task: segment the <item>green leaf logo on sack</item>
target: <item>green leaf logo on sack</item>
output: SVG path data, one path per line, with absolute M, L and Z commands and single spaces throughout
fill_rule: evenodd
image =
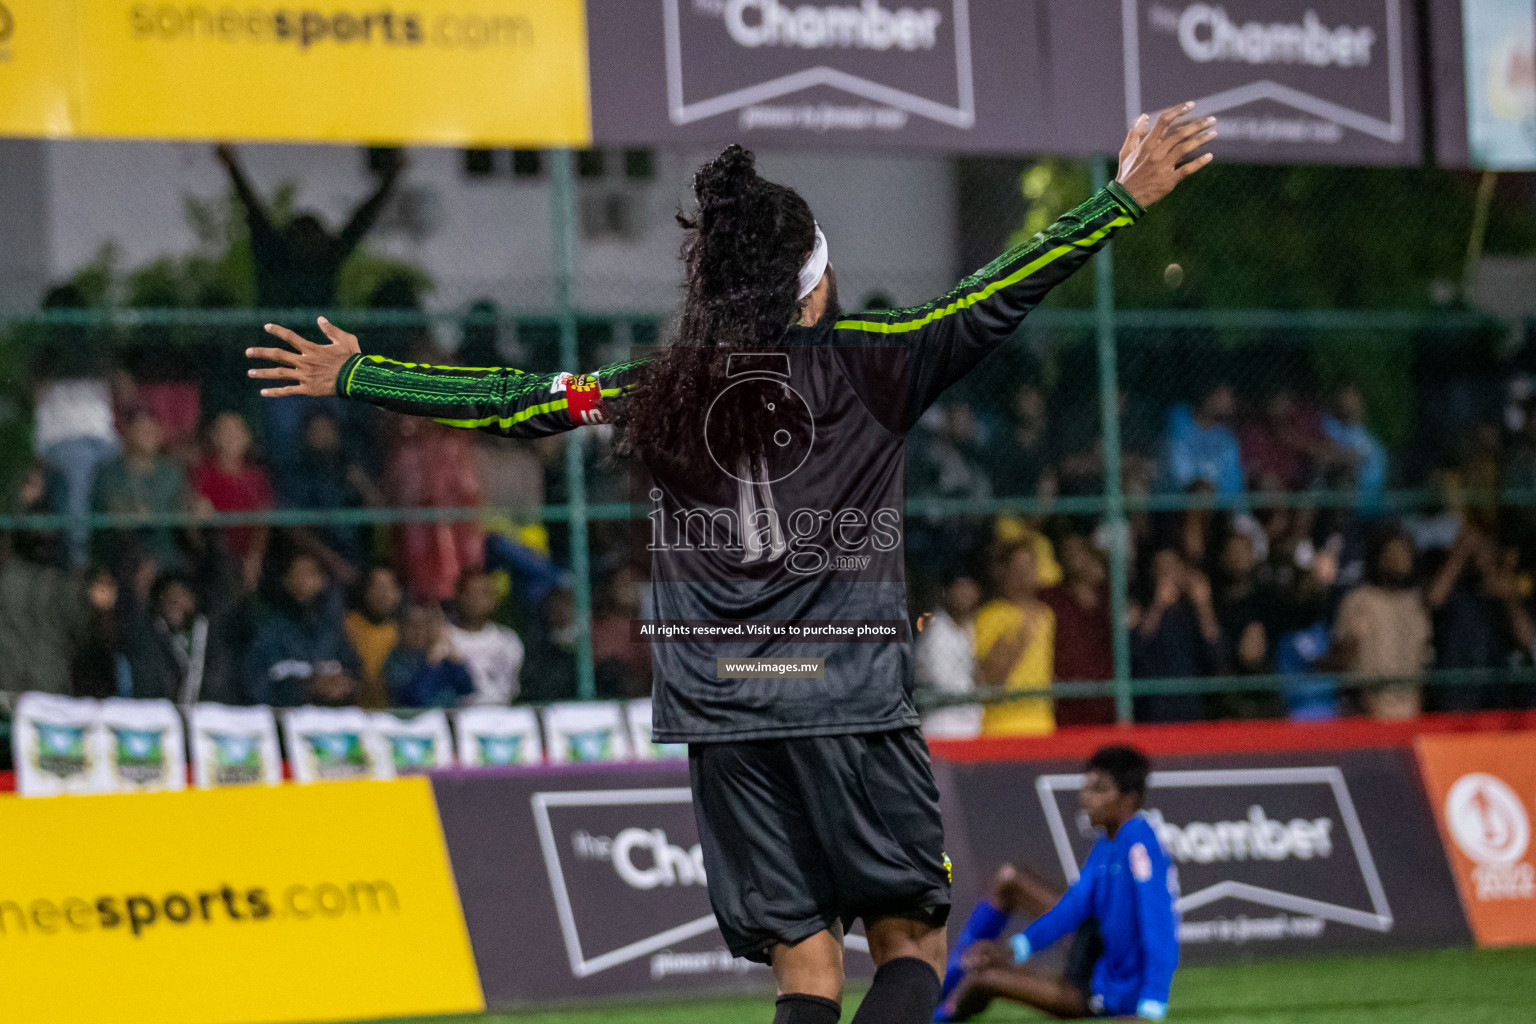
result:
M 306 733 L 303 738 L 308 746 L 315 761 L 316 774 L 320 779 L 331 780 L 350 779 L 367 777 L 370 773 L 368 760 L 361 735 L 354 732 Z
M 156 781 L 164 775 L 166 767 L 164 731 L 159 729 L 147 729 L 112 726 L 112 731 L 116 760 L 116 774 L 124 780 L 137 785 L 142 785 Z
M 215 785 L 244 785 L 259 782 L 263 778 L 259 747 L 260 737 L 254 734 L 207 732 L 207 736 L 213 745 L 213 775 Z
M 612 729 L 595 729 L 569 733 L 566 737 L 570 761 L 575 763 L 605 761 L 614 758 Z
M 61 725 L 39 722 L 34 722 L 38 743 L 36 765 L 39 771 L 63 779 L 71 778 L 86 774 L 89 766 L 86 745 L 87 726 L 81 725 Z
M 524 737 L 516 735 L 502 736 L 490 736 L 482 735 L 475 737 L 480 753 L 480 763 L 489 766 L 500 766 L 518 764 L 523 762 Z
M 392 758 L 397 774 L 420 774 L 435 766 L 434 745 L 431 737 L 419 736 L 398 735 L 388 737 Z

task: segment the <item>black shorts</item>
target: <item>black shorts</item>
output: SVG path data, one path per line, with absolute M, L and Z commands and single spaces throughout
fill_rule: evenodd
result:
M 1104 951 L 1104 945 L 1098 922 L 1095 918 L 1090 917 L 1079 925 L 1068 953 L 1064 973 L 1065 980 L 1081 990 L 1092 1006 L 1093 993 L 1092 980 L 1096 966 Z
M 711 902 L 732 954 L 765 963 L 773 945 L 797 943 L 840 922 L 847 928 L 854 920 L 905 917 L 942 927 L 950 907 L 950 869 L 943 843 L 943 827 L 926 743 L 916 728 L 876 734 L 690 745 L 690 772 Z

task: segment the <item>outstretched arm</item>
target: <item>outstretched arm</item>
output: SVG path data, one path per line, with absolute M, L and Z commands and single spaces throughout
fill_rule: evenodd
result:
M 853 315 L 836 323 L 840 351 L 847 352 L 861 347 L 905 347 L 904 387 L 892 388 L 889 360 L 843 360 L 852 377 L 886 376 L 861 382 L 860 392 L 899 400 L 904 398 L 904 408 L 891 411 L 887 425 L 898 430 L 909 429 L 942 392 L 1013 335 L 1026 317 L 1054 287 L 1069 277 L 1120 230 L 1134 223 L 1149 205 L 1163 198 L 1183 179 L 1208 163 L 1210 155 L 1187 159 L 1215 136 L 1214 118 L 1190 119 L 1191 103 L 1162 112 L 1155 122 L 1144 114 L 1129 133 L 1121 150 L 1118 179 L 1048 228 L 965 280 L 949 293 L 921 307 Z
M 1062 938 L 1074 932 L 1090 914 L 1092 899 L 1092 880 L 1085 864 L 1085 871 L 1049 911 L 1034 921 L 1012 941 L 1016 961 L 1020 962 L 1032 955 L 1049 948 Z
M 1143 970 L 1138 999 L 1138 1017 L 1161 1020 L 1166 1013 L 1172 978 L 1179 960 L 1178 916 L 1175 907 L 1177 884 L 1167 857 L 1152 828 L 1138 819 L 1136 827 L 1146 835 L 1131 847 L 1128 857 L 1135 888 L 1138 934 L 1143 952 Z
M 339 236 L 341 255 L 343 259 L 357 246 L 371 229 L 389 198 L 404 167 L 404 158 L 402 153 L 383 175 L 377 188 L 371 197 L 358 207 Z
M 253 188 L 240 165 L 235 149 L 229 144 L 220 144 L 215 151 L 217 158 L 225 166 L 237 195 L 245 211 L 253 244 L 258 245 L 276 238 L 276 232 L 272 225 L 264 204 Z
M 357 338 L 322 318 L 317 321 L 329 343 L 315 343 L 284 327 L 268 324 L 266 330 L 293 348 L 250 348 L 247 357 L 279 364 L 247 371 L 252 378 L 293 382 L 260 390 L 263 397 L 341 395 L 399 413 L 430 418 L 450 426 L 479 429 L 511 437 L 540 437 L 610 420 L 612 405 L 623 398 L 641 362 L 617 363 L 588 376 L 568 373 L 532 374 L 509 368 L 438 367 L 397 361 L 362 354 Z

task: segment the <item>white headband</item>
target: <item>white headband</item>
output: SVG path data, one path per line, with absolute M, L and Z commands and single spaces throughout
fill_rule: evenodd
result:
M 798 297 L 802 301 L 813 292 L 828 268 L 830 260 L 829 247 L 825 236 L 817 223 L 815 227 L 815 246 L 812 253 L 800 271 L 799 280 L 800 289 Z

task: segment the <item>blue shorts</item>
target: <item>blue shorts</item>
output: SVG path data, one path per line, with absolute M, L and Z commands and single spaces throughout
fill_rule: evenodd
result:
M 1087 1012 L 1092 1016 L 1137 1016 L 1137 1000 L 1135 996 L 1107 999 L 1097 993 L 1087 997 Z
M 1136 1016 L 1139 994 L 1135 991 L 1101 992 L 1094 989 L 1093 978 L 1097 964 L 1103 954 L 1104 946 L 1097 920 L 1089 918 L 1079 926 L 1069 951 L 1065 973 L 1066 980 L 1086 994 L 1090 1013 L 1096 1017 Z
M 1110 996 L 1094 993 L 1089 996 L 1088 1003 L 1090 1012 L 1094 1017 L 1111 1018 L 1136 1016 L 1139 1002 L 1135 993 L 1121 993 Z

